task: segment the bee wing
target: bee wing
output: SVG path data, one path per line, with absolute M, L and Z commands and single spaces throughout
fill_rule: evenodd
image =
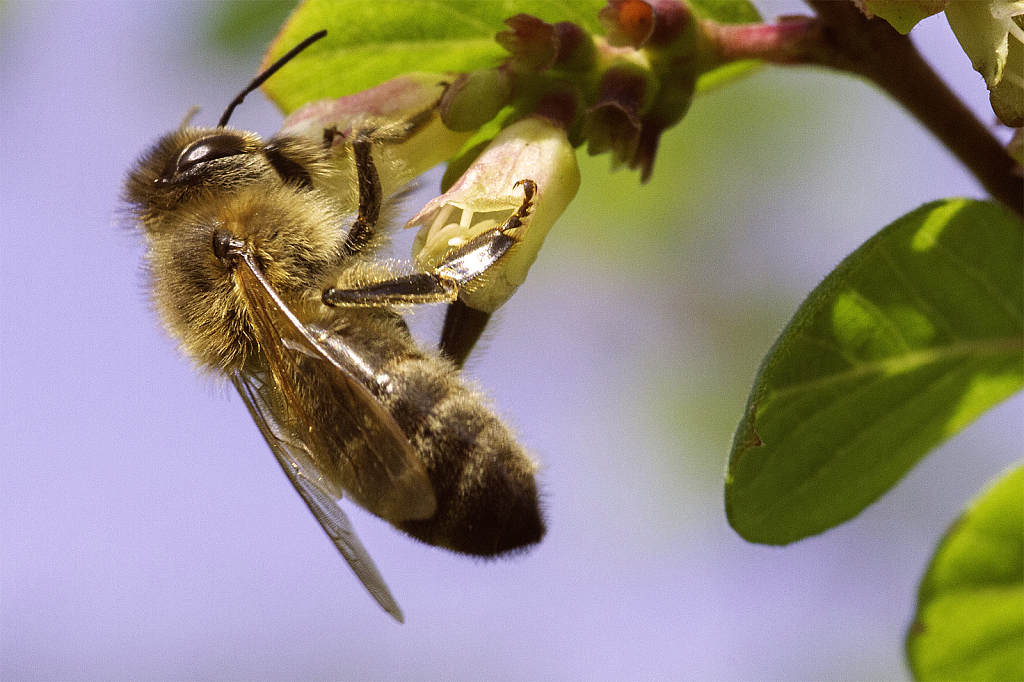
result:
M 342 456 L 340 464 L 346 488 L 355 501 L 373 513 L 391 522 L 432 517 L 436 509 L 436 500 L 424 465 L 393 417 L 366 386 L 379 386 L 382 381 L 368 364 L 338 338 L 317 338 L 290 310 L 266 279 L 250 253 L 242 251 L 240 273 L 244 292 L 260 335 L 260 341 L 278 389 L 300 422 L 297 432 L 314 430 L 315 426 L 297 397 L 298 391 L 292 378 L 301 375 L 297 360 L 298 354 L 326 363 L 330 370 L 324 374 L 331 387 L 345 397 L 331 403 L 341 418 L 359 432 L 360 441 L 367 450 L 367 462 L 355 463 Z M 277 416 L 270 407 L 274 402 L 267 402 L 266 415 L 271 418 Z M 314 468 L 318 453 L 309 452 Z
M 402 611 L 395 601 L 373 561 L 359 539 L 347 516 L 328 492 L 322 489 L 308 470 L 310 459 L 301 444 L 288 436 L 274 420 L 265 393 L 267 386 L 253 377 L 236 372 L 231 378 L 266 441 L 293 486 L 362 583 L 382 608 L 400 622 L 404 622 Z

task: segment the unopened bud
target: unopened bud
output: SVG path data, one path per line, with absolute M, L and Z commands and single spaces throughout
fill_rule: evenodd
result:
M 511 54 L 510 64 L 514 70 L 527 72 L 542 72 L 552 67 L 558 55 L 559 38 L 554 26 L 536 17 L 526 14 L 518 14 L 509 18 L 504 23 L 511 28 L 496 34 L 495 40 Z
M 638 67 L 626 64 L 610 68 L 602 76 L 599 99 L 585 114 L 583 133 L 588 142 L 588 154 L 595 155 L 611 150 L 614 168 L 620 166 L 632 158 L 636 150 L 640 133 L 640 116 L 650 96 L 650 86 L 648 74 Z
M 629 168 L 641 170 L 641 182 L 645 183 L 650 179 L 661 135 L 667 129 L 678 123 L 688 110 L 695 92 L 695 80 L 681 77 L 675 80 L 663 82 L 653 102 L 645 114 L 640 117 L 640 133 L 636 149 L 633 156 L 629 161 Z
M 597 53 L 592 36 L 577 24 L 570 22 L 558 22 L 554 26 L 558 42 L 557 54 L 554 66 L 562 70 L 569 71 L 585 72 L 592 68 L 596 60 Z
M 635 48 L 643 46 L 652 34 L 654 27 L 654 10 L 650 3 L 645 0 L 611 0 L 599 11 L 598 17 L 605 29 L 609 45 L 616 46 L 629 46 Z
M 671 45 L 676 41 L 682 38 L 685 32 L 692 27 L 692 13 L 689 6 L 678 0 L 654 0 L 653 5 L 655 18 L 654 27 L 646 45 L 649 49 L 656 49 Z
M 508 104 L 510 96 L 510 85 L 507 73 L 499 69 L 482 69 L 459 76 L 447 89 L 441 99 L 440 106 L 441 119 L 450 130 L 463 132 L 476 130 L 496 116 L 502 108 Z

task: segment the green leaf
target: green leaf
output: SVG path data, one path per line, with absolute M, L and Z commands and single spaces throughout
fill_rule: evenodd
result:
M 573 21 L 591 33 L 604 34 L 596 15 L 606 0 L 344 0 L 307 0 L 290 17 L 268 52 L 265 63 L 271 62 L 313 32 L 327 28 L 328 36 L 294 59 L 291 65 L 264 85 L 265 92 L 286 114 L 308 102 L 352 94 L 408 72 L 465 72 L 499 65 L 508 55 L 494 39 L 496 33 L 506 29 L 504 19 L 523 12 L 550 22 Z M 759 20 L 749 0 L 702 0 L 693 4 L 696 15 L 728 23 Z M 733 67 L 716 78 L 706 73 L 698 87 L 721 82 L 726 74 L 733 77 L 750 71 Z
M 698 18 L 729 24 L 750 23 L 760 22 L 761 18 L 754 5 L 746 0 L 689 0 L 688 3 Z
M 343 2 L 328 0 L 307 0 L 292 16 L 271 48 L 268 61 L 276 58 L 307 36 L 321 29 L 328 29 L 328 35 L 313 48 L 295 59 L 296 68 L 290 68 L 267 83 L 264 90 L 287 113 L 307 102 L 327 98 L 335 98 L 363 90 L 407 72 L 462 72 L 497 66 L 508 55 L 493 37 L 505 28 L 504 20 L 522 11 L 549 21 L 572 20 L 591 31 L 601 31 L 596 12 L 605 4 L 602 0 L 466 0 L 455 2 L 444 0 L 350 0 Z
M 1002 477 L 971 505 L 951 527 L 937 549 L 919 589 L 917 613 L 907 635 L 906 652 L 915 678 L 919 680 L 1024 680 L 1024 467 L 1019 467 Z
M 924 454 L 1024 385 L 1024 273 L 1021 265 L 1024 237 L 1021 220 L 998 203 L 953 199 L 927 204 L 884 228 L 840 264 L 805 300 L 764 361 L 735 436 L 726 483 L 726 509 L 732 527 L 747 540 L 781 545 L 823 531 L 855 516 L 897 482 Z
M 755 60 L 742 60 L 729 63 L 704 73 L 697 80 L 696 89 L 698 95 L 726 85 L 738 79 L 751 75 L 762 68 L 763 63 Z

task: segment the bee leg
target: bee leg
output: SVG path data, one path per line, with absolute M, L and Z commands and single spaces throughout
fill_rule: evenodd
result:
M 322 293 L 322 303 L 333 307 L 350 306 L 382 306 L 454 302 L 458 297 L 460 287 L 481 274 L 509 250 L 516 240 L 510 236 L 488 232 L 474 239 L 458 251 L 459 258 L 450 262 L 446 261 L 432 271 L 399 276 L 359 287 L 342 289 L 329 287 Z M 489 237 L 485 241 L 480 237 Z
M 372 142 L 369 136 L 361 132 L 355 136 L 352 142 L 353 153 L 357 177 L 359 199 L 357 216 L 342 245 L 343 253 L 350 256 L 356 254 L 372 240 L 379 217 L 383 194 L 379 177 L 371 153 Z
M 372 240 L 380 214 L 383 192 L 380 180 L 372 155 L 372 145 L 377 144 L 395 144 L 403 142 L 427 125 L 436 116 L 439 100 L 429 107 L 413 115 L 399 124 L 385 127 L 369 127 L 358 130 L 352 140 L 352 146 L 358 185 L 359 200 L 357 217 L 347 235 L 342 247 L 344 254 L 350 256 L 356 254 Z M 333 145 L 335 137 L 344 136 L 335 126 L 324 129 L 324 144 L 328 149 Z
M 325 128 L 323 133 L 324 147 L 329 149 L 336 144 L 343 144 L 345 139 L 351 135 L 354 139 L 361 137 L 368 138 L 373 144 L 400 144 L 422 130 L 437 116 L 443 93 L 442 96 L 421 110 L 414 113 L 402 120 L 387 124 L 365 125 L 354 130 L 350 128 L 342 131 L 335 125 Z M 442 81 L 446 93 L 450 84 Z M 337 138 L 341 138 L 341 142 L 336 142 Z
M 471 307 L 459 299 L 449 304 L 446 313 L 438 348 L 441 354 L 449 359 L 459 368 L 463 366 L 489 321 L 491 314 Z M 532 181 L 522 181 L 526 195 L 520 208 L 509 220 L 521 221 L 528 213 L 535 187 Z M 512 227 L 503 225 L 501 229 L 506 230 Z
M 470 307 L 459 299 L 448 305 L 438 346 L 440 353 L 454 363 L 456 367 L 462 368 L 474 346 L 481 336 L 490 318 L 491 313 L 478 310 Z
M 482 233 L 448 254 L 434 270 L 406 275 L 360 287 L 348 289 L 329 288 L 322 293 L 322 302 L 329 306 L 381 306 L 446 302 L 456 302 L 461 287 L 483 274 L 511 250 L 518 240 L 510 231 L 522 226 L 522 220 L 528 216 L 536 186 L 533 180 L 525 179 L 516 183 L 524 187 L 525 198 L 519 209 L 502 224 Z

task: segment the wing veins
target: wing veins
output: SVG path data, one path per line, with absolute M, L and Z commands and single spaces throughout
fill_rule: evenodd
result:
M 260 342 L 279 388 L 296 416 L 311 430 L 313 423 L 294 393 L 291 382 L 282 369 L 289 361 L 284 358 L 283 349 L 287 347 L 283 339 L 289 338 L 293 345 L 307 347 L 290 349 L 327 363 L 345 380 L 335 385 L 344 389 L 350 398 L 350 410 L 358 408 L 368 412 L 360 415 L 350 414 L 351 420 L 386 472 L 389 482 L 402 496 L 403 503 L 393 506 L 381 506 L 356 490 L 349 490 L 362 505 L 389 521 L 429 518 L 436 512 L 436 501 L 425 467 L 392 415 L 384 408 L 363 382 L 374 383 L 378 381 L 372 369 L 352 352 L 348 358 L 328 351 L 310 332 L 268 282 L 248 250 L 238 253 L 243 266 L 240 270 L 244 294 L 248 300 L 261 338 Z M 280 334 L 266 301 L 274 306 L 287 323 L 290 334 Z M 371 431 L 361 417 L 368 415 L 370 424 L 381 431 Z M 359 476 L 354 462 L 349 464 L 358 483 Z
M 275 432 L 272 420 L 267 418 L 262 406 L 266 404 L 259 390 L 243 375 L 236 372 L 231 379 L 268 445 L 290 482 L 363 585 L 383 609 L 400 622 L 404 622 L 404 617 L 375 564 L 358 537 L 348 517 L 328 492 L 324 491 L 309 475 L 294 452 L 295 445 L 293 441 L 284 439 Z

